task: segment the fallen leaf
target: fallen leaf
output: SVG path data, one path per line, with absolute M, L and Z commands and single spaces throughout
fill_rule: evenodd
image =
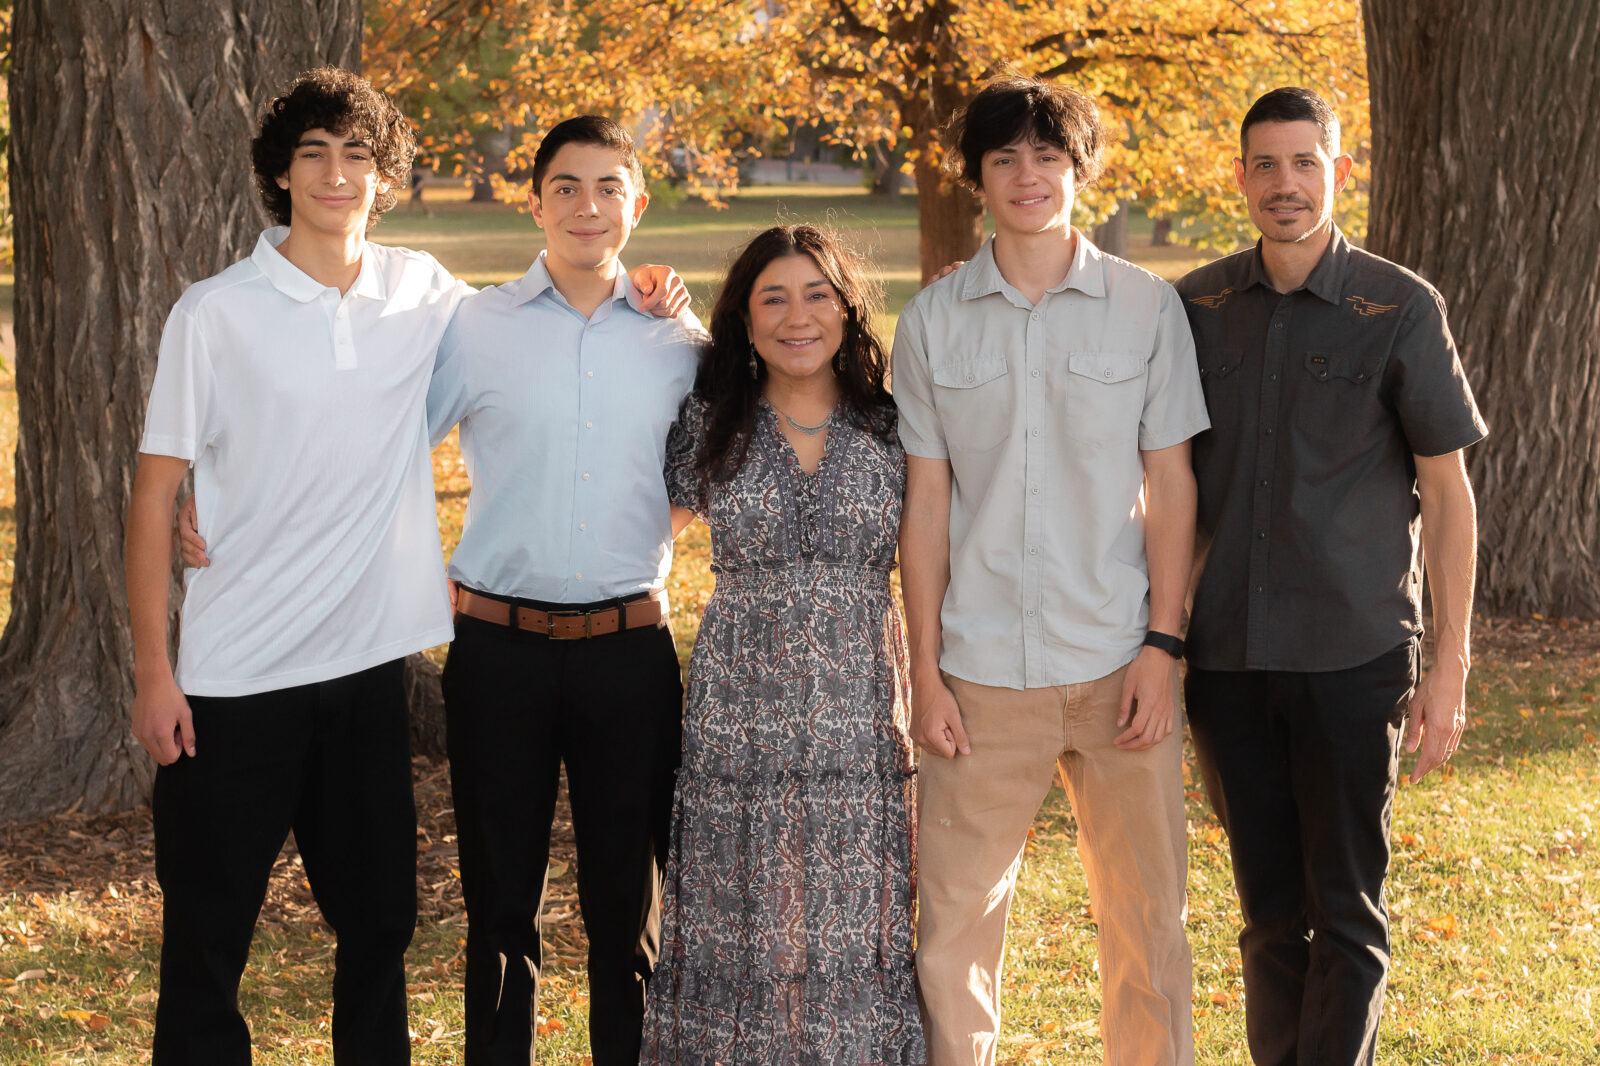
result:
M 1457 919 L 1453 913 L 1427 920 L 1427 928 L 1434 932 L 1447 937 L 1455 937 L 1457 930 Z
M 18 974 L 14 981 L 21 982 L 45 979 L 48 975 L 47 971 L 43 969 L 32 969 Z

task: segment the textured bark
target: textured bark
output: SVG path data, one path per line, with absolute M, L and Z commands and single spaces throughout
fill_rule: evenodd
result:
M 1129 254 L 1129 219 L 1125 201 L 1119 200 L 1108 219 L 1094 228 L 1092 239 L 1095 245 L 1102 251 L 1126 260 Z
M 411 749 L 414 755 L 424 756 L 436 762 L 446 758 L 445 716 L 440 669 L 422 653 L 415 653 L 406 658 L 404 666 L 404 681 L 410 713 Z
M 1600 289 L 1600 127 L 1593 114 L 1600 91 L 1600 25 L 1593 0 L 1364 0 L 1371 95 L 1374 163 L 1369 248 L 1424 275 L 1442 292 L 1472 385 L 1492 433 L 1468 454 L 1480 507 L 1479 603 L 1490 612 L 1600 616 Z
M 139 803 L 153 775 L 153 764 L 129 734 L 132 660 L 122 562 L 123 527 L 144 407 L 165 315 L 183 288 L 246 255 L 263 220 L 251 182 L 248 147 L 258 109 L 295 72 L 320 63 L 359 64 L 360 0 L 16 0 L 9 95 L 13 128 L 10 157 L 15 214 L 17 386 L 20 424 L 16 471 L 17 550 L 11 619 L 0 642 L 0 820 L 34 818 L 75 805 L 96 812 Z
M 943 173 L 925 150 L 917 158 L 913 168 L 917 194 L 919 226 L 921 279 L 924 286 L 946 266 L 955 261 L 970 259 L 983 241 L 983 208 L 968 190 Z

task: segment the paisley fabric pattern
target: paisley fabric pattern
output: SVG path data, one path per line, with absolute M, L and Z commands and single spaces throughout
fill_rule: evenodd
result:
M 836 413 L 830 423 L 827 453 L 813 476 L 804 473 L 765 403 L 743 469 L 702 496 L 694 461 L 704 427 L 704 405 L 691 394 L 668 440 L 666 477 L 672 502 L 695 510 L 711 529 L 716 588 L 705 612 L 689 668 L 683 759 L 676 790 L 671 854 L 666 877 L 661 955 L 650 981 L 642 1063 L 684 1066 L 920 1066 L 926 1061 L 913 977 L 914 802 L 903 626 L 890 589 L 905 477 L 905 455 Z

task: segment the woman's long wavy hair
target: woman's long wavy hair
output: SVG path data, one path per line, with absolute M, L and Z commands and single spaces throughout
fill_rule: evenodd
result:
M 808 255 L 836 292 L 843 308 L 843 340 L 834 364 L 839 385 L 842 412 L 851 422 L 887 442 L 894 435 L 894 405 L 885 384 L 889 366 L 886 353 L 872 326 L 873 315 L 883 306 L 883 293 L 866 259 L 830 229 L 807 224 L 775 226 L 755 236 L 738 254 L 725 278 L 714 305 L 709 326 L 710 339 L 702 353 L 694 389 L 707 405 L 705 434 L 695 463 L 703 494 L 714 483 L 732 478 L 744 465 L 755 425 L 757 406 L 767 375 L 764 362 L 757 360 L 758 378 L 749 372 L 752 347 L 748 330 L 749 300 L 758 276 L 776 259 L 796 255 Z

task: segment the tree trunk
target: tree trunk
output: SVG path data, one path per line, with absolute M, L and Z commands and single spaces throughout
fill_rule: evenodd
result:
M 474 138 L 471 151 L 472 159 L 470 168 L 473 178 L 473 184 L 470 202 L 476 203 L 497 202 L 493 179 L 495 175 L 505 176 L 507 172 L 507 159 L 510 149 L 510 129 L 489 128 L 479 132 Z
M 1592 0 L 1558 0 L 1532 5 L 1511 0 L 1365 0 L 1365 16 L 1373 128 L 1373 175 L 1369 247 L 1420 274 L 1442 291 L 1468 374 L 1492 436 L 1467 454 L 1480 505 L 1479 603 L 1492 612 L 1600 616 L 1600 198 L 1596 195 L 1600 140 L 1592 105 L 1600 91 L 1600 28 Z
M 1111 215 L 1093 230 L 1092 240 L 1100 250 L 1114 256 L 1127 259 L 1129 252 L 1128 214 L 1125 201 L 1118 200 Z
M 1171 244 L 1172 221 L 1168 218 L 1153 219 L 1152 228 L 1151 247 L 1165 247 Z
M 942 174 L 927 146 L 922 145 L 913 165 L 917 199 L 919 226 L 921 281 L 924 286 L 953 261 L 970 259 L 984 238 L 982 206 L 965 187 Z
M 0 642 L 0 820 L 34 818 L 76 805 L 92 812 L 140 803 L 153 776 L 153 763 L 129 734 L 132 660 L 121 545 L 134 461 L 163 321 L 182 289 L 247 254 L 262 221 L 251 179 L 248 147 L 258 108 L 296 71 L 319 63 L 359 64 L 360 0 L 16 0 L 9 91 L 13 130 L 10 159 L 15 213 L 17 385 L 20 423 L 16 471 L 17 554 L 10 621 Z
M 870 195 L 894 202 L 899 201 L 903 178 L 902 168 L 906 157 L 904 141 L 899 141 L 891 148 L 882 143 L 874 145 L 869 157 L 873 175 Z

